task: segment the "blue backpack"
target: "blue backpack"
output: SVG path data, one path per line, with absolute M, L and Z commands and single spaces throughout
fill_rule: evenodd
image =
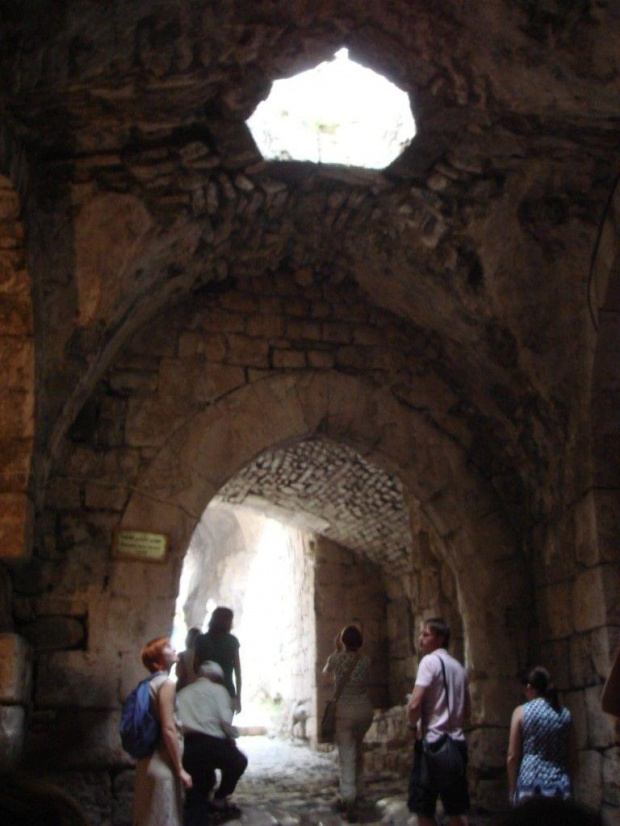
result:
M 128 696 L 123 704 L 119 726 L 122 748 L 137 760 L 153 753 L 156 749 L 160 736 L 160 725 L 151 711 L 149 684 L 153 675 L 139 683 L 136 687 Z

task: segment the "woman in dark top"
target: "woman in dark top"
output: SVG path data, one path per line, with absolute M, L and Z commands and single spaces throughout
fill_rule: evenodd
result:
M 224 683 L 230 695 L 233 699 L 233 708 L 238 714 L 241 710 L 241 670 L 239 652 L 240 645 L 238 639 L 230 633 L 233 623 L 233 611 L 225 607 L 218 607 L 214 609 L 209 624 L 208 631 L 197 638 L 194 645 L 195 654 L 194 659 L 194 671 L 198 671 L 200 664 L 208 660 L 219 663 L 224 672 Z
M 194 670 L 194 655 L 195 657 L 194 645 L 196 640 L 201 633 L 201 629 L 197 627 L 190 627 L 187 632 L 185 643 L 186 647 L 184 651 L 180 652 L 176 669 L 177 683 L 176 689 L 178 693 L 182 689 L 196 680 L 196 674 Z

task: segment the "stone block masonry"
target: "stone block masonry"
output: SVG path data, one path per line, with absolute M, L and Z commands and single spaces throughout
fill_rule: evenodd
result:
M 31 552 L 34 514 L 30 479 L 34 429 L 34 341 L 30 276 L 28 270 L 24 228 L 21 219 L 21 209 L 17 193 L 8 179 L 0 174 L 0 383 L 4 389 L 0 405 L 0 508 L 3 515 L 0 526 L 0 562 L 16 563 L 27 560 Z
M 333 652 L 335 636 L 345 625 L 354 624 L 359 626 L 364 636 L 364 653 L 371 659 L 371 679 L 369 694 L 375 708 L 385 708 L 389 703 L 389 684 L 388 675 L 389 641 L 386 620 L 386 598 L 382 575 L 376 565 L 362 559 L 322 537 L 318 537 L 315 559 L 315 601 L 317 652 L 316 668 L 317 706 L 319 715 L 333 692 L 332 678 L 321 673 L 328 656 Z

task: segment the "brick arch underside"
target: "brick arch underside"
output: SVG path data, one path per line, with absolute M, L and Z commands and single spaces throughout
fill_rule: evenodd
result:
M 524 578 L 510 537 L 484 485 L 469 472 L 458 448 L 424 420 L 423 416 L 400 405 L 390 395 L 363 381 L 343 374 L 310 372 L 302 374 L 281 374 L 258 381 L 232 393 L 185 422 L 170 437 L 140 479 L 124 511 L 121 524 L 130 529 L 143 527 L 169 535 L 171 543 L 171 563 L 177 571 L 196 525 L 207 504 L 227 480 L 259 454 L 278 445 L 319 434 L 333 440 L 351 445 L 370 461 L 398 475 L 409 497 L 416 500 L 433 531 L 437 534 L 456 579 L 465 632 L 466 655 L 479 725 L 505 727 L 513 698 L 512 685 L 517 667 L 517 636 L 505 619 L 514 610 L 520 615 L 525 597 Z M 148 595 L 169 589 L 170 571 L 146 565 L 140 587 L 146 603 Z M 132 573 L 117 564 L 113 577 L 116 592 L 130 592 Z
M 0 175 L 0 383 L 2 390 L 0 397 L 0 514 L 0 561 L 21 561 L 29 556 L 32 542 L 33 509 L 30 486 L 34 436 L 34 384 L 35 378 L 34 355 L 33 318 L 29 273 L 27 268 L 25 236 L 20 216 L 21 210 L 19 197 L 8 177 Z

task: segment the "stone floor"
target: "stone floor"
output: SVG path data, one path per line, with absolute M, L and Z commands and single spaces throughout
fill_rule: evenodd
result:
M 244 826 L 319 826 L 342 826 L 343 821 L 332 809 L 330 804 L 337 795 L 337 761 L 335 752 L 328 753 L 314 752 L 301 742 L 285 742 L 262 737 L 244 737 L 239 740 L 239 747 L 249 758 L 249 766 L 235 793 L 235 801 L 243 810 L 241 821 Z M 408 812 L 405 802 L 406 780 L 391 774 L 384 774 L 367 777 L 366 799 L 360 807 L 360 822 L 365 823 L 380 823 L 395 826 L 415 826 L 417 819 Z

